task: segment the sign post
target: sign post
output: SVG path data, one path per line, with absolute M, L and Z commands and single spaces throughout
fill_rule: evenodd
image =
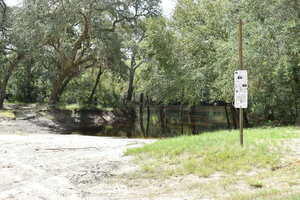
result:
M 235 91 L 234 104 L 235 108 L 239 108 L 240 110 L 240 120 L 239 118 L 240 124 L 240 143 L 242 147 L 244 142 L 243 131 L 243 120 L 244 122 L 243 115 L 243 109 L 248 107 L 248 77 L 247 70 L 239 70 L 234 72 L 234 87 Z
M 239 22 L 239 26 L 238 30 L 239 34 L 239 62 L 240 68 L 241 70 L 236 71 L 234 75 L 235 79 L 235 108 L 239 108 L 240 110 L 240 115 L 239 119 L 240 125 L 240 143 L 242 147 L 244 143 L 243 128 L 244 119 L 243 114 L 243 108 L 247 108 L 248 100 L 248 82 L 247 71 L 243 69 L 243 22 L 240 18 Z

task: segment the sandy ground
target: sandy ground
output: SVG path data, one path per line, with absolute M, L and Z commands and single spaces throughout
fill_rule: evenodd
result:
M 132 139 L 122 139 L 73 135 L 65 135 L 51 134 L 50 130 L 36 126 L 29 121 L 19 120 L 14 121 L 0 121 L 0 200 L 54 200 L 101 199 L 101 200 L 124 199 L 119 191 L 125 186 L 114 184 L 109 184 L 106 180 L 112 177 L 127 173 L 135 169 L 134 165 L 129 163 L 130 157 L 123 156 L 124 149 L 145 144 L 151 142 L 150 140 Z M 126 191 L 134 194 L 134 191 L 130 191 L 127 188 Z M 138 199 L 135 194 L 133 199 Z

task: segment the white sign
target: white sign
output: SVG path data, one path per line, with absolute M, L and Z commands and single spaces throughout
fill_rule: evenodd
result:
M 234 76 L 235 97 L 234 104 L 235 108 L 247 108 L 248 106 L 248 83 L 247 70 L 237 70 L 239 71 L 235 71 Z

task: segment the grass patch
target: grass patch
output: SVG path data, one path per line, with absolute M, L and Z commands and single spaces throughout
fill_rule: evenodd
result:
M 13 119 L 17 118 L 16 117 L 13 111 L 7 110 L 0 110 L 0 118 Z
M 300 193 L 296 194 L 295 193 L 293 194 L 286 190 L 285 191 L 277 189 L 265 189 L 258 192 L 251 194 L 242 194 L 244 193 L 237 194 L 231 197 L 230 200 L 283 200 L 281 199 L 290 200 L 300 200 Z
M 113 108 L 109 107 L 104 107 L 101 105 L 95 105 L 97 106 L 93 105 L 81 104 L 75 103 L 77 104 L 61 104 L 57 105 L 57 107 L 58 109 L 74 111 L 75 110 L 86 110 L 84 109 L 88 110 L 97 109 L 105 111 L 113 111 Z
M 32 104 L 30 103 L 22 102 L 18 101 L 5 101 L 5 103 L 3 104 L 8 105 L 23 105 Z
M 154 176 L 161 177 L 194 174 L 201 176 L 209 176 L 218 171 L 224 172 L 228 174 L 235 174 L 238 172 L 246 172 L 255 169 L 270 169 L 278 165 L 281 154 L 285 151 L 279 145 L 282 139 L 296 138 L 300 136 L 299 131 L 294 127 L 285 127 L 281 128 L 258 128 L 245 130 L 245 145 L 243 149 L 239 144 L 239 131 L 225 131 L 209 132 L 196 136 L 185 136 L 169 139 L 164 139 L 157 142 L 140 148 L 130 149 L 127 152 L 128 155 L 135 155 L 145 172 L 150 173 Z

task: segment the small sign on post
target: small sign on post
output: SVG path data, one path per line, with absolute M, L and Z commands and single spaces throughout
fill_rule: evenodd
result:
M 234 72 L 234 81 L 235 97 L 234 104 L 235 108 L 247 108 L 248 106 L 248 81 L 247 70 L 239 70 Z

